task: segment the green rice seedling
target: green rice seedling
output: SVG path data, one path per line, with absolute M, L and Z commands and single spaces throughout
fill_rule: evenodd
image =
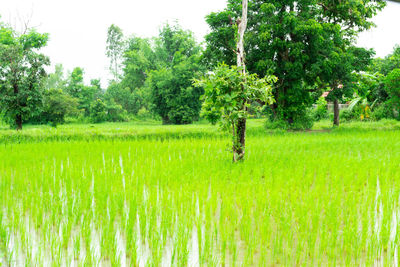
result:
M 160 266 L 168 260 L 172 266 L 185 266 L 198 259 L 200 266 L 280 266 L 393 265 L 398 259 L 399 232 L 398 228 L 400 185 L 398 166 L 400 158 L 400 134 L 380 124 L 345 125 L 329 132 L 266 132 L 259 128 L 259 121 L 250 121 L 248 140 L 248 156 L 245 162 L 233 165 L 226 149 L 229 139 L 208 125 L 179 126 L 139 125 L 122 125 L 123 131 L 116 130 L 114 125 L 100 125 L 91 130 L 83 126 L 63 126 L 51 133 L 44 128 L 29 128 L 19 136 L 12 136 L 0 146 L 0 253 L 9 262 L 22 258 L 27 265 L 53 265 L 72 261 L 76 265 L 88 266 L 116 264 Z M 37 253 L 31 249 L 32 244 L 38 244 Z M 9 134 L 0 131 L 0 139 Z

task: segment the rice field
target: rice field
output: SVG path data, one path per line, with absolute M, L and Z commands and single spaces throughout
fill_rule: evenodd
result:
M 400 232 L 400 131 L 398 122 L 356 123 L 327 131 L 329 121 L 318 124 L 313 132 L 265 132 L 260 121 L 250 121 L 245 162 L 233 165 L 229 150 L 230 139 L 211 125 L 173 126 L 146 125 L 64 126 L 57 129 L 30 128 L 19 134 L 0 128 L 0 266 L 305 266 L 397 266 Z

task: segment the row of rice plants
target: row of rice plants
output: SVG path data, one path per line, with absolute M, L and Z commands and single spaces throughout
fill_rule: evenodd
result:
M 165 140 L 46 142 L 2 145 L 0 149 L 0 238 L 1 261 L 12 266 L 29 265 L 54 266 L 66 265 L 141 266 L 222 266 L 315 265 L 390 265 L 398 261 L 400 187 L 399 172 L 400 133 L 393 131 L 371 132 L 353 132 L 345 132 L 313 134 L 299 133 L 249 138 L 247 158 L 243 163 L 233 165 L 227 147 L 229 139 L 190 138 Z

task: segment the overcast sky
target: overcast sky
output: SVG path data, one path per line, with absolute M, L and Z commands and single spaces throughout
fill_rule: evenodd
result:
M 50 42 L 43 52 L 49 56 L 53 66 L 61 62 L 66 70 L 71 70 L 77 66 L 84 67 L 86 79 L 100 78 L 105 86 L 110 77 L 108 69 L 108 60 L 105 54 L 105 46 L 107 34 L 107 28 L 112 24 L 118 25 L 123 31 L 126 36 L 134 34 L 143 37 L 151 37 L 157 35 L 162 24 L 168 21 L 173 23 L 176 19 L 183 28 L 192 30 L 199 41 L 202 41 L 203 37 L 209 30 L 203 18 L 212 11 L 222 10 L 226 4 L 226 0 L 149 0 L 144 1 L 132 0 L 0 0 L 0 13 L 2 20 L 20 28 L 19 17 L 23 20 L 32 16 L 30 25 L 35 27 L 41 32 L 46 32 L 50 34 Z M 375 49 L 378 56 L 382 57 L 391 52 L 394 45 L 400 42 L 399 28 L 400 24 L 400 4 L 389 3 L 385 10 L 374 19 L 378 27 L 360 36 L 359 45 Z

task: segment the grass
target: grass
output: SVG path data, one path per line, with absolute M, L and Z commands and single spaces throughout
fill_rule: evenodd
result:
M 21 134 L 4 129 L 0 130 L 0 237 L 0 264 L 15 266 L 25 265 L 57 266 L 63 263 L 85 266 L 100 265 L 121 266 L 193 266 L 356 265 L 393 265 L 399 261 L 397 256 L 399 236 L 398 221 L 400 214 L 400 134 L 398 122 L 386 121 L 375 123 L 351 123 L 332 130 L 328 122 L 321 122 L 310 132 L 264 132 L 262 120 L 251 120 L 249 126 L 246 162 L 233 164 L 228 150 L 229 138 L 210 125 L 173 126 L 128 124 L 68 125 L 53 129 L 45 127 L 27 127 Z

